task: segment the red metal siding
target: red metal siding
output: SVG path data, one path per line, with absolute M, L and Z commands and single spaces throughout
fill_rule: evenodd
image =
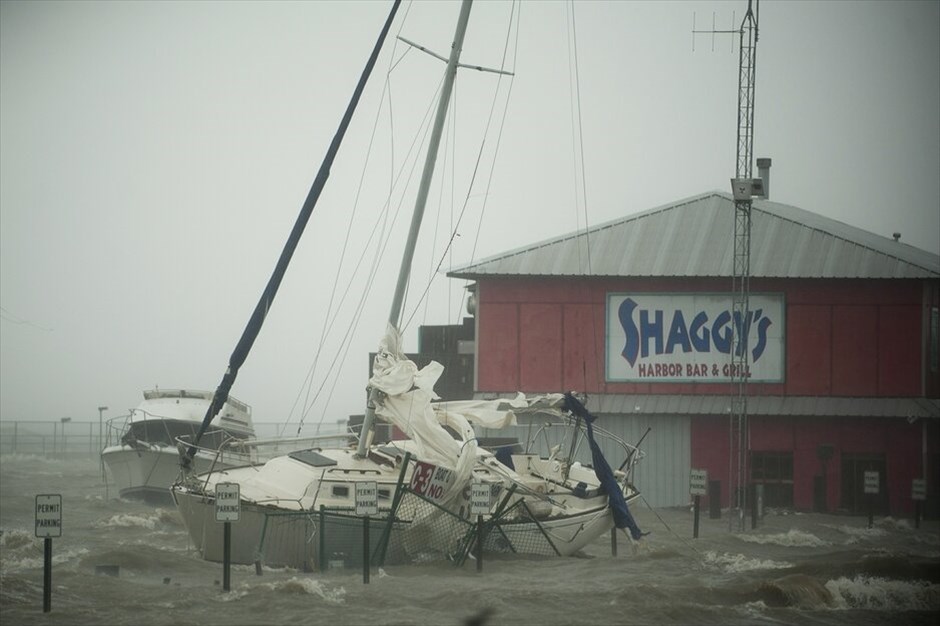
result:
M 477 367 L 477 389 L 497 392 L 508 391 L 515 391 L 519 389 L 518 367 L 518 313 L 516 304 L 493 303 L 487 306 L 485 316 L 481 316 L 479 323 L 479 335 L 478 342 L 480 358 Z
M 921 319 L 921 310 L 919 306 L 884 306 L 879 309 L 878 336 L 878 393 L 883 396 L 915 396 L 921 393 L 921 348 L 922 342 Z
M 799 510 L 812 510 L 814 477 L 826 473 L 826 509 L 833 512 L 840 507 L 842 453 L 885 455 L 887 462 L 885 480 L 891 515 L 910 515 L 913 511 L 913 502 L 910 497 L 911 481 L 923 475 L 923 438 L 927 432 L 927 455 L 937 455 L 938 446 L 936 428 L 926 429 L 920 420 L 910 424 L 905 420 L 878 418 L 794 418 L 783 416 L 750 418 L 750 447 L 753 452 L 793 452 L 793 506 Z M 720 480 L 722 484 L 722 506 L 728 506 L 728 419 L 716 417 L 698 417 L 691 420 L 691 467 L 698 469 L 706 469 L 710 480 Z M 819 459 L 820 445 L 833 445 L 834 455 L 827 463 Z
M 596 349 L 605 332 L 603 318 L 597 319 L 596 308 L 588 304 L 566 304 L 563 310 L 563 352 L 565 357 L 562 365 L 563 369 L 562 390 L 585 390 L 592 392 L 598 391 L 597 382 L 604 378 L 604 361 Z
M 528 392 L 553 392 L 561 390 L 562 335 L 561 306 L 557 304 L 521 304 L 519 308 L 520 330 L 520 387 Z
M 830 330 L 831 326 L 830 307 L 823 306 L 789 305 L 787 309 L 786 363 L 786 389 L 788 395 L 830 395 L 831 355 Z
M 877 364 L 878 344 L 872 338 L 877 336 L 878 309 L 873 306 L 839 306 L 833 306 L 832 377 L 832 394 L 839 396 L 873 396 L 877 394 Z
M 728 281 L 715 279 L 690 280 L 642 279 L 488 279 L 480 282 L 478 391 L 544 391 L 568 388 L 607 393 L 728 394 L 728 383 L 609 383 L 605 381 L 606 321 L 606 295 L 610 292 L 714 292 L 727 290 Z M 836 281 L 767 279 L 751 281 L 753 292 L 783 293 L 786 301 L 786 383 L 754 383 L 748 386 L 751 395 L 917 396 L 923 394 L 924 381 L 938 379 L 940 375 L 925 372 L 924 299 L 932 293 L 918 281 Z M 522 313 L 522 306 L 533 307 L 530 313 Z
M 721 482 L 721 507 L 727 507 L 729 502 L 729 419 L 705 417 L 693 417 L 690 421 L 690 438 L 691 444 L 690 459 L 691 467 L 695 469 L 707 469 L 709 482 L 717 480 Z M 707 508 L 710 504 L 706 495 L 703 505 Z
M 794 444 L 794 424 L 792 419 L 776 418 L 772 419 L 763 417 L 751 417 L 750 421 L 750 449 L 756 451 L 790 451 Z

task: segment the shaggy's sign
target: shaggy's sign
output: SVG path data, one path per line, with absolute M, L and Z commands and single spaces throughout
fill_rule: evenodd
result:
M 732 351 L 733 333 L 737 332 L 742 339 L 737 349 L 748 351 L 748 368 L 744 375 L 752 382 L 783 382 L 785 348 L 784 299 L 782 294 L 752 294 L 749 299 L 749 312 L 743 317 L 731 311 L 732 299 L 730 294 L 628 294 L 607 294 L 607 314 L 606 379 L 611 382 L 726 382 L 732 378 Z

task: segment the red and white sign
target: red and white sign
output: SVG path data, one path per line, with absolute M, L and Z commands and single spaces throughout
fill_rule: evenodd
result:
M 433 501 L 440 501 L 449 490 L 454 481 L 455 474 L 452 470 L 442 467 L 423 462 L 417 462 L 411 480 L 410 487 L 412 491 Z

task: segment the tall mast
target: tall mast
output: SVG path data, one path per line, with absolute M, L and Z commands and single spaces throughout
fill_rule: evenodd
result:
M 473 0 L 463 0 L 457 24 L 451 51 L 445 71 L 445 75 L 417 195 L 408 237 L 403 255 L 388 322 L 398 331 L 405 292 L 407 288 L 416 244 L 435 167 L 437 154 L 441 139 L 458 66 L 471 7 Z M 363 457 L 366 453 L 375 419 L 375 400 L 371 388 L 360 434 L 357 455 Z
M 207 428 L 226 402 L 231 388 L 259 333 L 296 248 L 330 174 L 331 167 L 391 26 L 400 4 L 400 0 L 394 0 L 393 5 L 359 80 L 331 143 L 272 274 L 229 360 L 228 366 L 207 410 L 203 420 L 190 446 L 181 455 L 181 464 L 184 469 L 191 469 L 192 460 L 197 451 L 197 447 Z

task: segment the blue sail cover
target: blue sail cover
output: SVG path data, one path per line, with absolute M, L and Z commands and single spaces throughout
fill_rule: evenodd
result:
M 587 427 L 587 435 L 591 450 L 594 470 L 603 488 L 607 493 L 616 528 L 628 528 L 633 539 L 638 540 L 645 534 L 640 530 L 628 508 L 619 484 L 594 437 L 592 422 L 597 418 L 589 413 L 584 405 L 568 391 L 564 394 L 566 408 L 572 413 L 584 419 Z

